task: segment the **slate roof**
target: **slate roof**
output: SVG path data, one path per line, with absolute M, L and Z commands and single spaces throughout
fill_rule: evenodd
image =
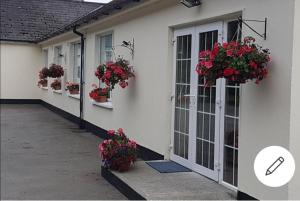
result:
M 78 27 L 86 25 L 96 21 L 99 20 L 112 16 L 120 12 L 136 6 L 150 0 L 112 0 L 112 1 L 102 6 L 74 21 L 67 25 L 62 27 L 59 29 L 40 38 L 39 42 L 46 40 L 50 38 L 71 30 L 75 27 Z
M 87 14 L 102 6 L 103 4 L 70 0 L 0 0 L 0 7 L 1 11 L 0 18 L 0 40 L 11 41 L 38 42 L 46 36 L 75 21 L 76 21 Z

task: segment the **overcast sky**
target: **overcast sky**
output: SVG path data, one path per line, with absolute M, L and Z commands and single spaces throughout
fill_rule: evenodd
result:
M 84 1 L 94 2 L 107 3 L 111 1 L 112 0 L 86 0 Z

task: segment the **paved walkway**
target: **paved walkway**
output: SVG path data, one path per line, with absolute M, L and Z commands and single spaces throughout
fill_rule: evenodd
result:
M 82 131 L 74 124 L 51 112 L 42 106 L 38 105 L 1 105 L 1 199 L 24 199 L 31 200 L 36 199 L 41 200 L 52 199 L 50 200 L 69 199 L 74 200 L 127 199 L 100 176 L 100 162 L 97 152 L 97 146 L 101 139 Z

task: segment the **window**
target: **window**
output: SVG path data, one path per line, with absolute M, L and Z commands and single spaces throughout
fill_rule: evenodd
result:
M 111 33 L 105 33 L 107 34 L 103 34 L 98 37 L 98 48 L 97 46 L 98 51 L 98 55 L 99 61 L 98 59 L 99 64 L 104 64 L 109 61 L 112 61 L 113 59 L 113 34 Z M 109 92 L 108 101 L 111 102 L 112 94 L 110 93 Z M 102 88 L 106 87 L 107 86 L 103 83 L 99 83 Z
M 73 82 L 79 83 L 80 82 L 81 68 L 81 43 L 79 42 L 80 43 L 76 42 L 78 43 L 73 43 L 71 46 L 71 63 L 73 74 Z
M 63 59 L 62 50 L 62 46 L 56 46 L 54 49 L 54 63 L 60 65 L 62 65 L 62 57 Z
M 44 66 L 47 67 L 48 67 L 49 63 L 48 65 L 48 49 L 44 49 L 46 50 L 43 50 L 43 54 Z
M 112 61 L 113 57 L 113 41 L 111 32 L 110 34 L 101 35 L 99 39 L 99 45 L 100 49 L 99 54 L 100 52 L 99 59 L 100 64 L 107 63 L 105 62 Z

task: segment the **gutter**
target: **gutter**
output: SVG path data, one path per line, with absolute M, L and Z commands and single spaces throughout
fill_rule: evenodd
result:
M 85 85 L 84 78 L 84 65 L 85 45 L 85 41 L 84 34 L 78 31 L 77 28 L 78 27 L 73 27 L 73 33 L 81 37 L 81 58 L 80 75 L 80 120 L 79 125 L 80 129 L 84 129 L 85 127 L 83 110 L 84 92 L 84 83 Z

